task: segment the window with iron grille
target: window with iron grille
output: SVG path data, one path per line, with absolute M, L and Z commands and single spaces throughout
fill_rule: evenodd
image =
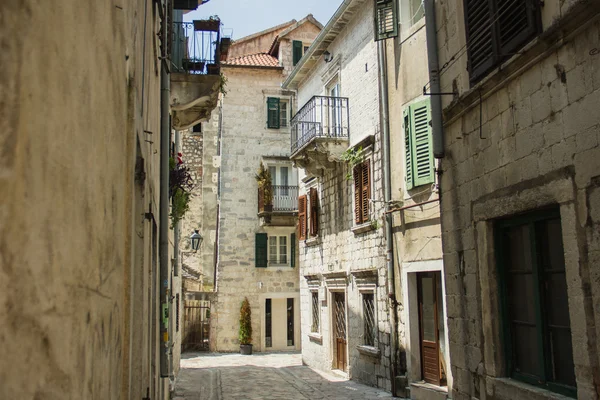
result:
M 175 314 L 176 321 L 176 332 L 179 332 L 180 320 L 180 295 L 178 294 L 176 294 L 176 311 L 175 309 L 176 315 Z
M 539 0 L 464 0 L 468 56 L 468 66 L 471 84 L 475 84 L 483 78 L 490 70 L 516 53 L 541 31 Z
M 362 293 L 363 305 L 363 309 L 364 331 L 364 345 L 369 346 L 375 346 L 375 316 L 374 297 L 373 293 Z
M 375 0 L 375 41 L 382 40 L 398 36 L 398 9 L 396 0 Z
M 563 394 L 576 397 L 576 380 L 572 346 L 565 263 L 560 214 L 558 208 L 528 213 L 517 217 L 498 221 L 495 227 L 497 263 L 499 273 L 505 359 L 507 364 L 507 370 L 512 378 L 549 389 Z
M 311 332 L 314 333 L 318 333 L 320 329 L 320 325 L 319 302 L 319 296 L 317 291 L 313 291 L 312 293 L 311 291 L 312 309 L 312 319 Z
M 369 205 L 371 196 L 371 186 L 370 179 L 371 175 L 370 170 L 370 163 L 368 159 L 355 167 L 353 172 L 354 182 L 354 195 L 355 201 L 354 205 L 355 217 L 355 223 L 360 224 L 368 222 L 370 219 Z

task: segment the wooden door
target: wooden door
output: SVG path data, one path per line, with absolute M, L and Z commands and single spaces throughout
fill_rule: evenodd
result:
M 419 312 L 421 362 L 422 376 L 425 381 L 439 386 L 441 383 L 440 353 L 439 344 L 437 282 L 436 273 L 431 273 L 421 273 L 417 274 L 418 286 Z
M 345 298 L 345 293 L 334 293 L 334 324 L 336 351 L 336 368 L 343 371 L 347 371 L 347 342 L 346 321 Z

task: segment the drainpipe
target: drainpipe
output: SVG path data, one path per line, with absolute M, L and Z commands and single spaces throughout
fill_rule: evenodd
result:
M 158 321 L 160 328 L 159 348 L 160 362 L 160 378 L 169 378 L 169 371 L 168 354 L 169 350 L 168 319 L 169 301 L 168 297 L 169 279 L 169 171 L 170 127 L 169 101 L 170 91 L 170 80 L 167 62 L 168 18 L 169 11 L 167 5 L 171 3 L 165 1 L 163 4 L 165 8 L 164 16 L 161 22 L 162 49 L 161 70 L 160 113 L 161 120 L 160 161 L 160 205 L 159 214 L 160 228 L 159 235 L 160 295 L 159 299 L 160 303 Z
M 437 33 L 435 9 L 435 0 L 424 0 L 424 7 L 426 22 L 426 35 L 429 75 L 430 82 L 432 121 L 433 153 L 435 158 L 439 159 L 444 157 L 443 129 L 442 116 L 441 92 L 439 68 L 438 56 Z
M 380 114 L 380 118 L 382 129 L 382 164 L 385 212 L 386 260 L 387 265 L 388 287 L 388 297 L 391 304 L 391 310 L 390 323 L 391 327 L 390 344 L 391 348 L 390 355 L 390 377 L 392 390 L 392 394 L 396 396 L 397 356 L 397 304 L 395 290 L 392 220 L 392 214 L 387 213 L 391 199 L 391 175 L 390 156 L 389 115 L 387 71 L 387 59 L 386 54 L 385 41 L 379 41 L 378 46 L 379 68 L 379 78 L 381 101 Z

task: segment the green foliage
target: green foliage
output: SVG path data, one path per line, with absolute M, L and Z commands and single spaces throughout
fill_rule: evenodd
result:
M 350 148 L 345 151 L 340 157 L 341 160 L 348 164 L 349 168 L 346 178 L 348 180 L 352 180 L 353 169 L 358 165 L 364 161 L 364 153 L 362 147 L 356 148 Z
M 224 96 L 226 96 L 228 92 L 226 89 L 227 84 L 228 80 L 226 76 L 221 72 L 220 75 L 220 93 Z
M 171 219 L 171 228 L 173 228 L 184 216 L 187 211 L 189 211 L 189 205 L 191 194 L 179 188 L 176 189 L 172 198 L 170 217 Z
M 247 296 L 241 304 L 240 313 L 240 318 L 239 337 L 239 341 L 241 345 L 250 345 L 252 342 L 252 335 L 251 314 L 251 310 L 249 302 Z
M 259 169 L 255 177 L 258 183 L 258 187 L 263 190 L 264 198 L 264 205 L 272 205 L 273 201 L 273 195 L 272 180 L 268 167 L 267 169 L 261 161 Z

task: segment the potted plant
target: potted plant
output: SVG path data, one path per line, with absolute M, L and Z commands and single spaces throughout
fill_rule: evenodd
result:
M 271 176 L 269 171 L 261 161 L 257 174 L 254 176 L 257 181 L 259 189 L 259 207 L 259 211 L 264 212 L 272 212 L 273 208 L 273 192 L 272 181 Z
M 251 310 L 249 302 L 247 296 L 241 304 L 240 313 L 239 342 L 240 342 L 240 353 L 244 355 L 252 355 L 252 337 L 251 314 Z
M 215 15 L 208 18 L 210 19 L 200 20 L 194 20 L 193 22 L 195 31 L 212 31 L 219 32 L 221 22 L 218 16 Z

